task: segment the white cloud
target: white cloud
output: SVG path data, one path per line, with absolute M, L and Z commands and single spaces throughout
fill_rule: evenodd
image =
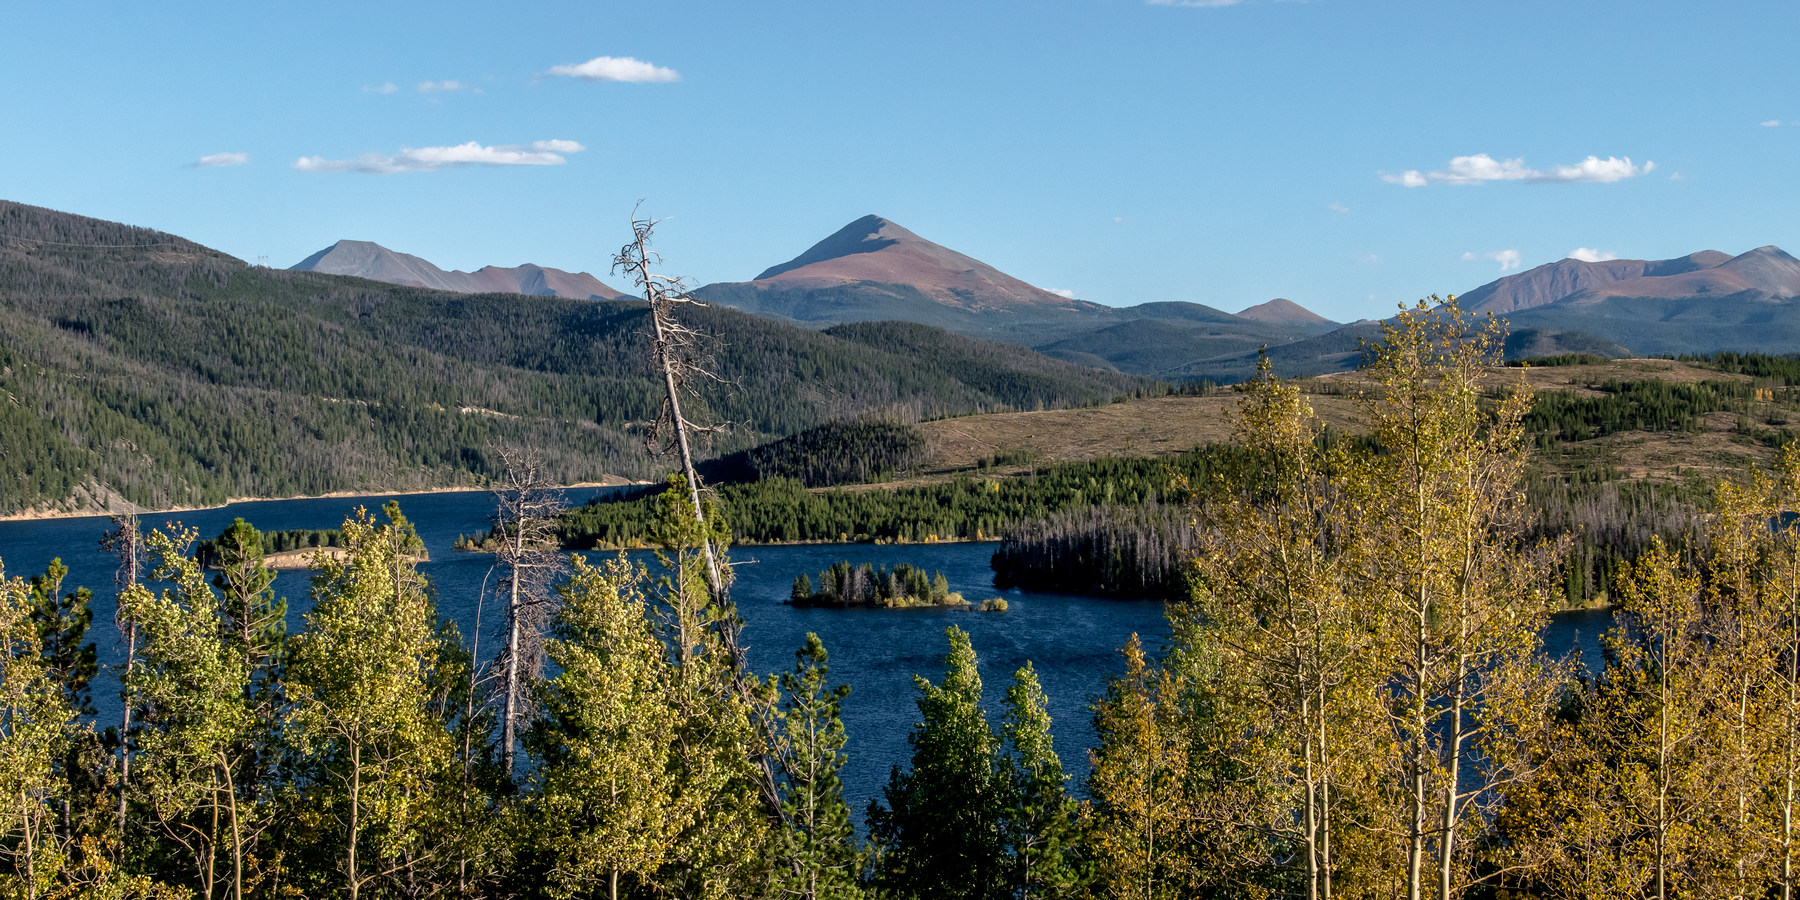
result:
M 367 93 L 390 94 L 395 93 L 398 89 L 394 83 L 390 82 L 386 82 L 378 86 L 369 86 L 365 85 L 362 90 Z
M 1346 213 L 1350 212 L 1350 208 L 1346 206 L 1336 203 L 1332 203 L 1327 206 L 1327 210 L 1338 213 Z
M 1124 217 L 1120 216 L 1113 216 L 1112 221 L 1116 224 L 1124 222 Z
M 661 67 L 630 57 L 601 56 L 580 64 L 554 66 L 549 71 L 550 75 L 580 78 L 584 80 L 634 83 L 673 82 L 681 80 L 679 73 L 671 68 Z
M 214 167 L 226 167 L 242 165 L 249 161 L 248 154 L 237 152 L 222 152 L 204 156 L 192 163 L 193 167 L 207 168 Z
M 1051 289 L 1050 293 L 1069 299 L 1074 299 L 1076 296 L 1076 292 L 1070 289 Z
M 425 81 L 418 84 L 416 89 L 421 93 L 450 92 L 460 90 L 464 86 L 457 80 L 444 80 L 442 81 Z
M 575 141 L 553 139 L 533 142 L 529 145 L 530 150 L 557 153 L 577 153 L 586 150 L 585 146 Z
M 295 169 L 307 172 L 352 172 L 372 174 L 396 174 L 475 165 L 492 166 L 529 166 L 560 165 L 566 161 L 563 154 L 578 152 L 586 149 L 576 141 L 548 140 L 525 146 L 510 145 L 484 146 L 474 142 L 448 147 L 403 148 L 400 153 L 389 156 L 370 154 L 347 160 L 332 160 L 317 156 L 300 158 L 292 165 Z
M 1611 183 L 1650 172 L 1656 167 L 1650 160 L 1639 166 L 1628 157 L 1609 157 L 1604 160 L 1592 155 L 1577 164 L 1553 166 L 1544 171 L 1526 166 L 1521 158 L 1497 160 L 1485 153 L 1453 158 L 1444 169 L 1428 172 L 1408 170 L 1399 175 L 1381 174 L 1381 180 L 1407 187 L 1422 187 L 1430 183 L 1468 185 L 1499 181 L 1517 181 L 1529 183 Z
M 1763 127 L 1777 127 L 1782 123 L 1777 119 L 1772 119 L 1758 123 Z
M 1617 253 L 1583 247 L 1579 247 L 1568 254 L 1568 258 L 1586 262 L 1608 261 L 1618 259 Z
M 1515 248 L 1478 254 L 1471 252 L 1466 252 L 1461 255 L 1461 260 L 1470 261 L 1478 259 L 1490 259 L 1500 263 L 1500 270 L 1504 272 L 1519 268 L 1522 264 L 1522 254 Z

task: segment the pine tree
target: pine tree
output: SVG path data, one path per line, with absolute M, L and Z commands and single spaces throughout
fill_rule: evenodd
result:
M 1005 860 L 1001 832 L 1001 795 L 996 769 L 997 742 L 983 714 L 978 661 L 967 634 L 953 625 L 945 631 L 949 644 L 944 678 L 939 685 L 915 675 L 921 720 L 909 736 L 912 753 L 910 770 L 895 768 L 884 792 L 886 807 L 874 801 L 869 810 L 870 829 L 877 849 L 874 883 L 881 890 L 898 897 L 987 899 L 1005 896 Z
M 859 883 L 863 859 L 856 845 L 856 834 L 843 798 L 840 771 L 847 758 L 842 752 L 846 739 L 839 706 L 850 691 L 847 685 L 827 687 L 828 653 L 816 634 L 808 633 L 806 647 L 796 652 L 795 669 L 780 676 L 784 741 L 781 750 L 785 825 L 777 839 L 773 869 L 776 896 L 815 900 L 851 900 L 863 896 Z
M 1007 881 L 1013 895 L 1023 900 L 1052 900 L 1077 896 L 1082 874 L 1079 858 L 1079 805 L 1066 791 L 1068 778 L 1054 749 L 1048 700 L 1029 661 L 1015 672 L 1012 685 L 1008 688 L 1002 729 L 1006 751 L 999 774 L 1006 804 L 1002 828 L 1010 863 Z

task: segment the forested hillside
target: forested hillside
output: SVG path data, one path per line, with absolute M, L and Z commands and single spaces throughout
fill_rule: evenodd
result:
M 113 499 L 148 507 L 216 503 L 232 496 L 274 496 L 480 484 L 493 471 L 492 446 L 525 443 L 541 450 L 553 478 L 566 482 L 658 474 L 644 450 L 640 426 L 654 417 L 662 388 L 651 371 L 642 304 L 503 295 L 455 295 L 333 276 L 257 268 L 171 235 L 0 201 L 0 514 L 54 506 L 99 509 Z M 799 329 L 721 309 L 696 305 L 683 311 L 689 325 L 709 336 L 715 383 L 699 397 L 701 419 L 725 426 L 708 451 L 727 452 L 873 409 L 911 418 L 1101 402 L 1120 394 L 1161 390 L 1156 382 L 1063 364 L 1020 349 L 957 338 L 924 327 L 882 342 L 879 332 L 853 339 Z

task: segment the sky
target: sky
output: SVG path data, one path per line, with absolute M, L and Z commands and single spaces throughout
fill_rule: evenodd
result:
M 531 263 L 604 275 L 635 211 L 664 219 L 656 234 L 667 269 L 699 283 L 746 280 L 870 212 L 1041 287 L 1113 306 L 1182 299 L 1232 311 L 1283 296 L 1339 321 L 1381 316 L 1426 295 L 1464 292 L 1500 276 L 1564 258 L 1669 258 L 1708 248 L 1736 254 L 1768 243 L 1800 251 L 1800 68 L 1792 63 L 1800 6 L 1790 2 L 1378 2 L 1374 0 L 1108 0 L 830 2 L 148 3 L 19 0 L 0 31 L 0 198 L 173 232 L 250 261 L 285 268 L 340 239 L 370 240 L 453 269 Z

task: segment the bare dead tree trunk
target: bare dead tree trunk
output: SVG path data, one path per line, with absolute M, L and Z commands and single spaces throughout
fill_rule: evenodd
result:
M 780 747 L 775 722 L 757 698 L 757 681 L 750 669 L 740 635 L 740 625 L 729 598 L 729 574 L 721 564 L 721 551 L 716 547 L 701 496 L 701 483 L 694 465 L 689 432 L 710 430 L 689 421 L 682 412 L 681 397 L 687 383 L 694 377 L 713 377 L 701 364 L 695 345 L 699 335 L 676 320 L 672 310 L 677 303 L 695 303 L 680 279 L 652 273 L 650 266 L 661 258 L 648 248 L 656 220 L 633 216 L 633 239 L 614 256 L 613 270 L 625 272 L 644 292 L 653 325 L 653 361 L 663 376 L 666 395 L 657 425 L 668 428 L 679 453 L 693 515 L 702 526 L 701 550 L 705 564 L 705 576 L 714 601 L 723 612 L 716 620 L 720 640 L 732 662 L 736 690 L 753 711 L 767 748 Z M 759 789 L 766 812 L 772 820 L 785 822 L 775 764 L 768 752 L 758 753 Z
M 115 555 L 119 561 L 115 580 L 121 596 L 125 589 L 140 582 L 143 557 L 143 550 L 139 521 L 135 514 L 127 513 L 111 517 L 115 527 L 101 538 L 102 549 Z M 129 743 L 132 721 L 132 706 L 128 699 L 123 704 L 117 759 L 118 779 L 117 828 L 123 842 L 127 811 L 127 789 L 130 762 Z M 137 622 L 126 613 L 123 603 L 115 607 L 115 622 L 125 642 L 125 661 L 122 681 L 130 676 L 135 664 Z
M 497 452 L 503 464 L 502 481 L 495 491 L 497 498 L 496 528 L 497 564 L 508 572 L 503 579 L 508 591 L 505 644 L 499 659 L 502 700 L 502 741 L 507 776 L 514 777 L 520 720 L 529 713 L 525 690 L 527 682 L 539 674 L 543 665 L 542 641 L 555 597 L 552 582 L 565 563 L 555 544 L 555 518 L 566 505 L 560 491 L 550 482 L 539 455 L 525 448 L 500 448 Z

